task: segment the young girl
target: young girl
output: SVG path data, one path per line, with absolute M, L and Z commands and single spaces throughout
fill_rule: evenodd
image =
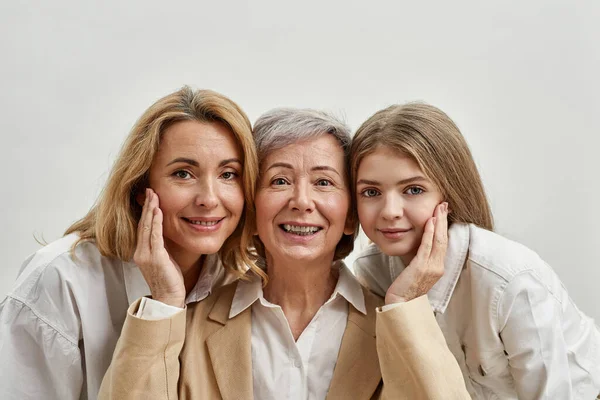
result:
M 360 225 L 373 243 L 357 257 L 354 267 L 356 274 L 372 291 L 383 296 L 400 273 L 411 270 L 409 265 L 419 246 L 425 224 L 438 204 L 446 202 L 449 212 L 448 246 L 444 275 L 427 294 L 447 342 L 462 369 L 470 396 L 480 399 L 593 399 L 600 393 L 600 333 L 592 320 L 578 310 L 555 273 L 536 253 L 493 232 L 493 220 L 480 177 L 466 142 L 452 120 L 440 110 L 427 104 L 408 104 L 390 107 L 374 114 L 356 131 L 351 150 L 351 169 Z

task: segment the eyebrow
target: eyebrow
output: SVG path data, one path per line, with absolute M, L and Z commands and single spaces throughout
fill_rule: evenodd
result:
M 195 167 L 199 167 L 199 163 L 196 160 L 188 158 L 182 157 L 178 157 L 167 164 L 167 166 L 169 166 L 176 163 L 185 163 L 191 165 Z M 237 163 L 241 165 L 242 165 L 242 162 L 237 158 L 230 158 L 228 159 L 223 160 L 219 163 L 219 167 L 222 167 L 231 163 Z
M 340 174 L 335 168 L 328 166 L 324 165 L 326 166 L 316 166 L 312 168 L 311 167 L 311 171 L 329 171 L 333 172 L 339 176 L 341 176 Z M 294 169 L 292 165 L 288 163 L 282 162 L 278 162 L 269 166 L 266 171 L 270 170 L 271 169 L 280 167 L 283 168 L 290 169 Z
M 418 182 L 427 181 L 426 177 L 420 176 L 416 176 L 414 177 L 408 178 L 397 182 L 396 185 L 403 185 L 411 183 Z M 361 179 L 357 181 L 357 185 L 362 184 L 371 185 L 376 185 L 374 186 L 381 185 L 379 181 L 363 179 Z

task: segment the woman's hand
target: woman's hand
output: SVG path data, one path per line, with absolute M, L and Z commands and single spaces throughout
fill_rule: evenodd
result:
M 447 236 L 448 228 L 447 220 L 448 210 L 448 204 L 445 202 L 438 205 L 435 210 L 434 215 L 426 223 L 421 243 L 418 249 L 417 254 L 406 268 L 405 268 L 388 289 L 385 298 L 385 304 L 391 304 L 410 301 L 427 293 L 431 288 L 442 276 L 444 272 L 444 262 L 448 240 Z
M 166 304 L 184 308 L 186 292 L 182 272 L 164 247 L 162 228 L 163 214 L 159 207 L 158 195 L 151 189 L 146 189 L 146 195 L 141 217 L 138 225 L 137 244 L 133 259 L 136 264 L 140 269 L 150 289 L 152 298 Z

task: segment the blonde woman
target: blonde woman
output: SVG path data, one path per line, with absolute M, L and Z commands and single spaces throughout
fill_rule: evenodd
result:
M 0 399 L 93 399 L 97 396 L 102 378 L 109 364 L 129 306 L 135 299 L 148 294 L 165 301 L 176 296 L 190 302 L 202 300 L 216 287 L 234 280 L 245 272 L 247 267 L 254 268 L 247 250 L 251 235 L 245 224 L 246 219 L 253 218 L 253 197 L 257 171 L 257 160 L 249 122 L 243 111 L 231 100 L 215 92 L 185 87 L 159 100 L 144 112 L 125 141 L 100 198 L 88 214 L 68 228 L 64 237 L 44 247 L 26 260 L 14 287 L 0 306 Z M 156 219 L 162 220 L 163 251 L 159 256 L 171 259 L 176 272 L 171 280 L 146 268 L 151 240 L 142 212 L 151 208 Z
M 351 152 L 351 167 L 360 225 L 373 244 L 359 255 L 355 263 L 355 271 L 361 280 L 376 293 L 388 297 L 402 280 L 415 272 L 408 266 L 415 256 L 427 222 L 439 205 L 449 210 L 448 248 L 443 276 L 427 294 L 447 342 L 461 368 L 471 397 L 480 399 L 593 399 L 600 391 L 600 334 L 592 320 L 579 311 L 553 270 L 534 252 L 493 232 L 493 220 L 480 177 L 465 140 L 452 120 L 439 109 L 423 103 L 388 107 L 376 113 L 361 126 L 354 137 Z

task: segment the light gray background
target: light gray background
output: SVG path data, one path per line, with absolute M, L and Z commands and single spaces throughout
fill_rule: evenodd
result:
M 217 90 L 239 102 L 253 121 L 264 111 L 277 106 L 317 107 L 344 116 L 353 129 L 379 108 L 398 102 L 423 99 L 445 110 L 456 121 L 469 142 L 486 185 L 500 233 L 534 248 L 557 271 L 580 308 L 600 321 L 597 292 L 600 282 L 600 183 L 598 179 L 600 132 L 600 1 L 421 2 L 397 1 L 308 1 L 204 2 L 124 1 L 82 2 L 73 0 L 2 2 L 0 6 L 0 104 L 1 242 L 0 297 L 10 289 L 23 259 L 39 247 L 33 236 L 51 241 L 61 236 L 66 227 L 89 209 L 102 186 L 119 147 L 137 118 L 153 101 L 185 84 Z

